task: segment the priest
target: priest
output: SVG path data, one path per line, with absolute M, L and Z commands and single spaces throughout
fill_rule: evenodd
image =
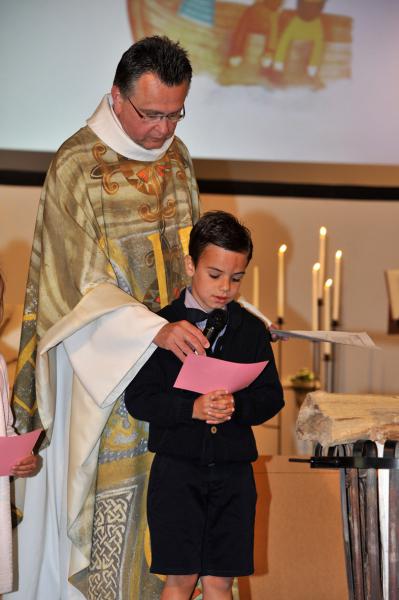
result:
M 199 216 L 199 198 L 191 160 L 184 143 L 174 134 L 178 122 L 185 117 L 185 100 L 191 83 L 192 69 L 185 50 L 167 38 L 155 36 L 138 41 L 124 53 L 117 68 L 111 93 L 106 95 L 86 125 L 65 142 L 57 152 L 48 171 L 38 211 L 25 303 L 21 343 L 13 401 L 19 433 L 40 427 L 46 431 L 46 441 L 41 452 L 43 463 L 40 473 L 28 482 L 19 537 L 19 590 L 6 598 L 29 600 L 148 598 L 156 597 L 162 585 L 155 575 L 150 575 L 144 499 L 149 460 L 146 425 L 130 419 L 121 400 L 124 390 L 157 346 L 171 350 L 181 359 L 193 350 L 202 355 L 209 344 L 197 328 L 185 321 L 170 325 L 155 312 L 176 297 L 185 283 L 183 263 L 191 228 Z

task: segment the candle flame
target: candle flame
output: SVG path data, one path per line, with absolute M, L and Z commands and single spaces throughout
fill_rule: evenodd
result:
M 286 244 L 282 244 L 279 249 L 279 254 L 284 254 L 287 250 L 287 246 Z
M 333 284 L 333 279 L 329 278 L 330 279 L 327 279 L 324 285 L 325 288 L 328 288 L 332 286 Z
M 327 233 L 327 231 L 326 227 L 322 226 L 320 229 L 320 236 L 325 237 Z
M 320 264 L 321 263 L 317 262 L 313 265 L 313 271 L 319 271 L 320 269 Z
M 342 257 L 342 252 L 341 250 L 337 250 L 335 255 L 337 259 L 341 259 Z

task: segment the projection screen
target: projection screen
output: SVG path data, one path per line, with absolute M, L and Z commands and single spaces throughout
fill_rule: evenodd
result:
M 224 161 L 254 161 L 260 165 L 272 162 L 395 167 L 398 163 L 399 118 L 399 90 L 397 74 L 399 3 L 392 0 L 268 0 L 255 2 L 250 0 L 80 0 L 2 0 L 0 4 L 0 60 L 1 64 L 0 127 L 0 146 L 3 151 L 53 152 L 68 137 L 82 125 L 111 86 L 116 65 L 123 51 L 135 40 L 145 35 L 164 34 L 182 43 L 191 56 L 195 74 L 186 106 L 186 118 L 178 127 L 178 133 L 188 146 L 193 158 Z

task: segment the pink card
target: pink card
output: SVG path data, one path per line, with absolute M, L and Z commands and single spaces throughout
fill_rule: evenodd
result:
M 19 459 L 24 458 L 30 454 L 43 430 L 39 429 L 28 433 L 19 435 L 5 437 L 1 436 L 0 439 L 0 476 L 9 475 L 11 474 L 11 469 Z
M 232 393 L 246 387 L 252 383 L 264 369 L 268 361 L 247 364 L 243 363 L 235 363 L 201 355 L 191 354 L 186 358 L 173 387 L 189 390 L 203 394 L 219 389 L 225 389 Z

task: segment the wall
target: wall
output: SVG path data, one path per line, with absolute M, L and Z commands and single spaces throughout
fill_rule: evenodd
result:
M 10 382 L 12 381 L 15 370 L 19 339 L 26 282 L 36 215 L 40 194 L 40 188 L 31 187 L 0 186 L 0 267 L 6 283 L 5 298 L 5 310 L 4 321 L 0 330 L 0 351 L 6 359 L 9 369 Z
M 399 267 L 399 246 L 396 239 L 399 220 L 399 202 L 284 198 L 204 196 L 203 210 L 218 209 L 228 210 L 239 216 L 252 231 L 255 249 L 252 265 L 258 264 L 260 268 L 260 309 L 272 319 L 276 318 L 277 250 L 282 243 L 287 243 L 287 292 L 286 329 L 311 329 L 311 267 L 318 259 L 318 238 L 320 225 L 328 229 L 328 275 L 333 276 L 333 262 L 336 249 L 343 250 L 342 317 L 341 329 L 348 331 L 367 331 L 381 350 L 374 351 L 345 346 L 337 346 L 336 375 L 336 391 L 352 393 L 399 393 L 399 377 L 397 366 L 399 359 L 399 335 L 387 335 L 388 315 L 388 303 L 384 277 L 384 269 Z M 311 343 L 292 340 L 283 344 L 282 375 L 284 380 L 302 366 L 311 366 Z M 241 290 L 249 300 L 252 296 L 252 269 L 251 264 Z

